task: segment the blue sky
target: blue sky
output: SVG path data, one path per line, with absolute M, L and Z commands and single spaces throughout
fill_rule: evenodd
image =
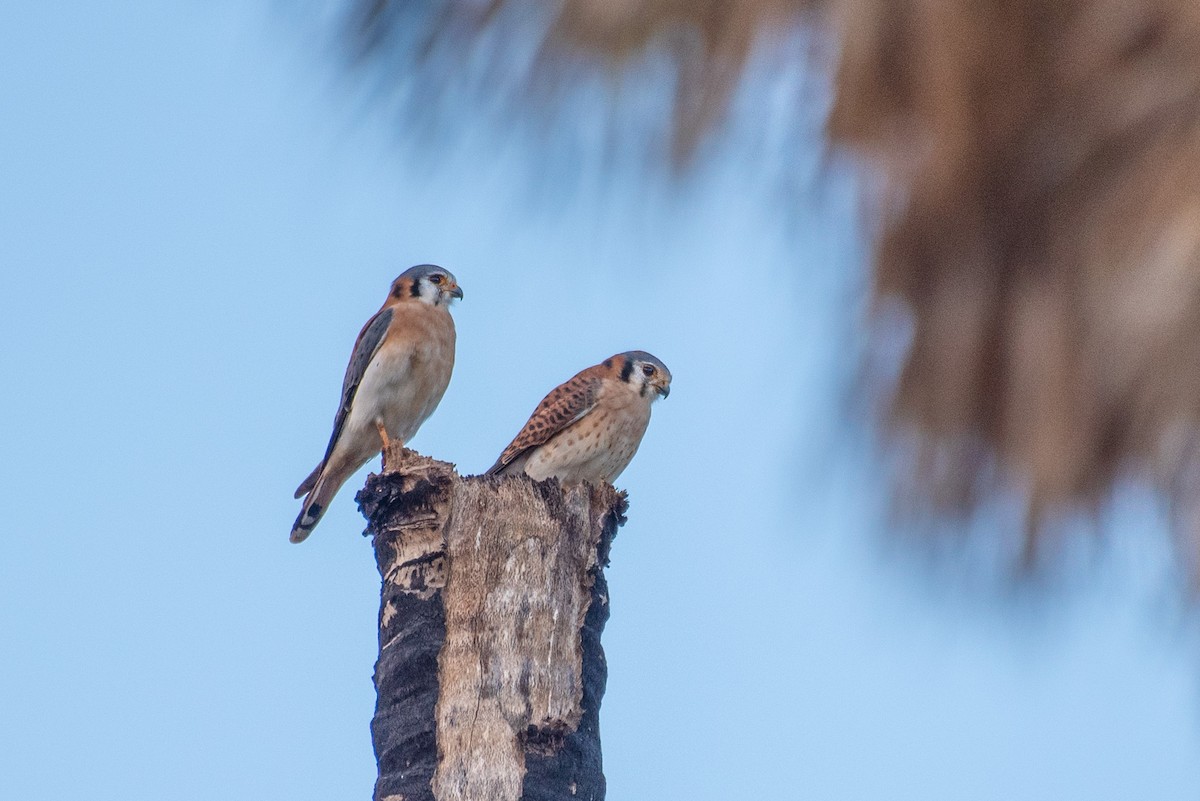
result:
M 627 172 L 601 183 L 594 164 L 542 158 L 518 136 L 462 120 L 462 137 L 432 151 L 364 114 L 316 31 L 264 3 L 126 3 L 0 5 L 0 234 L 3 478 L 8 494 L 0 551 L 0 799 L 367 799 L 376 771 L 369 741 L 378 579 L 349 483 L 308 543 L 289 545 L 294 488 L 322 454 L 352 339 L 401 269 L 428 260 L 453 269 L 463 285 L 457 371 L 442 405 L 412 445 L 472 473 L 486 468 L 547 390 L 582 367 L 629 347 L 655 352 L 676 376 L 670 400 L 659 404 L 641 452 L 620 480 L 633 502 L 609 569 L 614 614 L 604 637 L 611 674 L 601 718 L 610 799 L 1193 799 L 1200 795 L 1200 723 L 1195 646 L 1166 581 L 1166 546 L 1153 505 L 1131 489 L 1110 514 L 1110 549 L 1101 557 L 1084 548 L 1047 592 L 1002 600 L 978 552 L 930 563 L 886 527 L 886 493 L 873 457 L 842 411 L 857 352 L 862 252 L 844 185 L 783 216 L 770 173 L 737 138 L 677 195 Z M 747 103 L 738 130 L 767 127 L 766 111 Z

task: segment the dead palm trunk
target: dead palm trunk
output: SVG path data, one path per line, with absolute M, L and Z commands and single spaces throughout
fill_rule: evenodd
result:
M 375 801 L 500 801 L 605 798 L 597 715 L 607 675 L 600 637 L 609 612 L 603 569 L 616 528 L 624 521 L 625 497 L 608 485 L 562 488 L 554 481 L 539 483 L 523 478 L 459 477 L 452 465 L 397 448 L 386 453 L 384 473 L 372 476 L 358 498 L 373 539 L 382 586 L 379 620 L 379 655 L 375 671 L 377 706 L 371 729 L 379 769 Z

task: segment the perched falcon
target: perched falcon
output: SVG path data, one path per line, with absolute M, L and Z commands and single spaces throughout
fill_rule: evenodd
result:
M 291 542 L 301 542 L 309 535 L 344 482 L 391 441 L 408 442 L 438 405 L 448 385 L 454 363 L 456 332 L 448 307 L 452 299 L 464 297 L 453 274 L 439 267 L 426 264 L 409 268 L 395 280 L 381 309 L 368 321 L 359 334 L 347 368 L 331 437 L 324 458 L 297 490 L 295 497 L 306 496 L 290 535 Z
M 556 477 L 564 483 L 614 481 L 629 464 L 637 450 L 649 422 L 652 402 L 669 394 L 671 375 L 665 364 L 645 351 L 628 351 L 614 356 L 579 373 L 555 389 L 543 399 L 521 431 L 488 471 L 487 475 L 509 475 L 524 472 L 536 480 Z

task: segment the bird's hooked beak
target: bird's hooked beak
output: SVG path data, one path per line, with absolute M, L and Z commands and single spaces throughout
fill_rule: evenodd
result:
M 455 282 L 446 292 L 452 297 L 460 300 L 464 298 L 463 290 Z
M 670 384 L 661 384 L 656 386 L 659 396 L 664 399 L 668 397 L 670 393 Z

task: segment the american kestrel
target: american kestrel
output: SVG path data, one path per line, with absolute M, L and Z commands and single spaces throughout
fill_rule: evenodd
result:
M 541 401 L 524 427 L 486 475 L 507 475 L 524 473 L 539 481 L 554 476 L 564 483 L 614 481 L 628 465 L 638 448 L 651 416 L 651 404 L 659 397 L 668 397 L 672 377 L 666 365 L 654 356 L 643 351 L 630 351 L 616 355 L 582 371 L 552 391 Z
M 365 324 L 358 337 L 345 374 L 340 401 L 324 459 L 296 490 L 295 498 L 307 495 L 289 536 L 292 543 L 305 540 L 345 481 L 393 440 L 406 444 L 438 405 L 448 385 L 454 364 L 456 333 L 449 307 L 452 299 L 464 297 L 454 276 L 447 270 L 428 264 L 410 267 L 395 280 L 381 309 Z

